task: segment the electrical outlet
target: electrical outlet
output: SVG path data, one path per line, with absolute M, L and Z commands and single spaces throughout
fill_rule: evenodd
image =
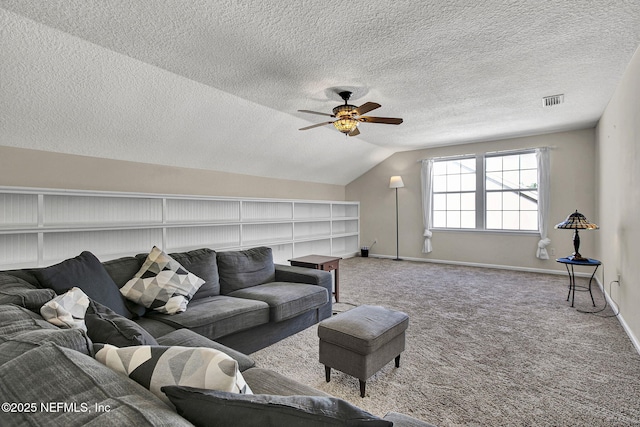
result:
M 550 254 L 553 256 L 557 255 L 556 254 L 556 249 L 554 248 L 550 248 Z

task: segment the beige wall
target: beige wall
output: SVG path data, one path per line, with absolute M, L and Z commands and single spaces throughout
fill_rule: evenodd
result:
M 347 200 L 359 200 L 361 204 L 361 245 L 369 245 L 376 238 L 378 243 L 370 250 L 372 254 L 396 256 L 395 215 L 395 191 L 388 188 L 390 175 L 402 175 L 405 188 L 398 189 L 400 210 L 400 257 L 517 267 L 525 269 L 564 270 L 563 266 L 551 259 L 543 261 L 535 257 L 539 235 L 510 233 L 465 231 L 433 231 L 433 253 L 422 254 L 423 230 L 421 207 L 420 160 L 424 158 L 551 146 L 551 175 L 552 179 L 549 238 L 553 241 L 547 249 L 554 249 L 557 257 L 572 254 L 572 233 L 565 230 L 556 230 L 551 227 L 560 222 L 576 209 L 594 221 L 598 220 L 595 204 L 595 129 L 548 134 L 529 137 L 397 153 L 349 184 L 346 189 Z M 583 232 L 580 252 L 586 256 L 595 256 L 595 233 Z
M 635 54 L 596 129 L 598 180 L 598 197 L 599 217 L 601 229 L 598 235 L 598 251 L 605 267 L 604 285 L 608 292 L 610 283 L 620 274 L 620 285 L 612 284 L 610 295 L 619 305 L 621 314 L 629 329 L 637 341 L 640 334 L 640 264 L 638 260 L 638 244 L 640 240 L 640 229 L 638 221 L 640 217 L 640 49 Z
M 132 192 L 267 198 L 274 198 L 341 201 L 345 199 L 345 186 L 266 178 L 205 170 L 153 165 L 141 163 L 95 158 L 0 146 L 0 186 L 8 186 Z

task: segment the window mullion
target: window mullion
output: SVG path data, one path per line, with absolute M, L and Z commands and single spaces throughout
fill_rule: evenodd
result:
M 484 155 L 478 154 L 476 157 L 476 229 L 486 229 L 485 216 L 485 168 Z

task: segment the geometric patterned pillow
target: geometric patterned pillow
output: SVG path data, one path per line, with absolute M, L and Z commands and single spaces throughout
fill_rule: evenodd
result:
M 126 375 L 148 389 L 170 406 L 173 407 L 166 395 L 161 391 L 161 387 L 176 385 L 246 394 L 253 394 L 238 369 L 238 362 L 221 351 L 203 347 L 159 346 L 138 346 L 119 348 L 106 344 L 95 353 L 95 359 L 112 369 Z
M 89 298 L 79 287 L 73 287 L 65 293 L 56 297 L 42 306 L 40 312 L 43 318 L 54 325 L 64 328 L 87 330 L 84 319 L 89 303 Z
M 185 311 L 188 303 L 196 292 L 206 281 L 187 271 L 175 260 L 158 248 L 154 246 L 140 270 L 119 290 L 127 299 L 156 311 L 169 314 L 175 314 Z

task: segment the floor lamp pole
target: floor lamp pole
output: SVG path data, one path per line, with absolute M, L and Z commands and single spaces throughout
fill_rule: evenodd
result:
M 398 204 L 398 188 L 395 188 L 396 204 L 396 256 L 395 260 L 398 261 L 400 260 L 399 255 L 399 225 Z
M 389 187 L 395 189 L 396 205 L 396 256 L 395 260 L 398 261 L 400 260 L 399 255 L 399 212 L 398 205 L 399 207 L 398 198 L 398 188 L 405 187 L 401 176 L 391 176 Z

